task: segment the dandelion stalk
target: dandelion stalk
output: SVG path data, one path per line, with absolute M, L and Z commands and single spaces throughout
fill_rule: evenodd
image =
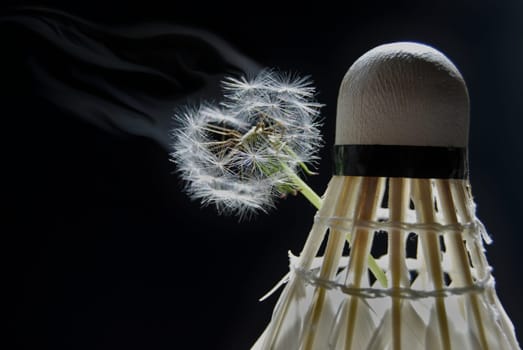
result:
M 317 195 L 311 187 L 307 185 L 307 183 L 291 169 L 285 164 L 281 163 L 282 168 L 292 182 L 298 190 L 315 208 L 319 210 L 321 206 L 322 202 L 321 197 Z
M 388 280 L 384 272 L 379 266 L 377 263 L 376 259 L 370 254 L 367 258 L 368 267 L 369 269 L 374 275 L 377 280 L 384 288 L 388 288 Z

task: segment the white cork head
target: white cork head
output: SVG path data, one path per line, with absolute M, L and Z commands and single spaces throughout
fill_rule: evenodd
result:
M 466 85 L 459 71 L 445 55 L 430 46 L 408 42 L 400 42 L 379 46 L 369 51 L 358 59 L 350 68 L 343 80 L 339 92 L 337 112 L 336 145 L 352 144 L 359 145 L 397 145 L 420 146 L 466 147 L 468 143 L 469 117 L 469 100 Z

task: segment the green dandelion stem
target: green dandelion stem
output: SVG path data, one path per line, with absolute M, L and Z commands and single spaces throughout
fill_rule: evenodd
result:
M 298 190 L 315 208 L 319 210 L 321 206 L 322 201 L 321 197 L 316 194 L 295 172 L 286 164 L 282 162 L 281 165 L 283 169 L 289 178 L 293 183 Z
M 371 272 L 373 273 L 377 280 L 382 286 L 382 287 L 387 288 L 388 286 L 388 281 L 386 276 L 383 270 L 379 267 L 375 258 L 370 254 L 369 255 L 367 259 L 368 265 L 368 266 Z
M 387 288 L 388 284 L 388 280 L 383 270 L 379 267 L 375 258 L 370 254 L 368 255 L 367 261 L 369 270 L 373 273 L 376 279 L 382 286 L 382 287 Z M 351 234 L 350 233 L 346 235 L 346 238 L 350 245 L 352 238 Z

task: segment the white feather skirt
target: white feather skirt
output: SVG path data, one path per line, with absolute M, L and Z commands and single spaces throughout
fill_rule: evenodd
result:
M 513 326 L 496 295 L 494 280 L 485 256 L 483 242 L 491 241 L 476 215 L 468 181 L 456 180 L 356 177 L 334 176 L 330 182 L 308 238 L 299 257 L 290 256 L 290 270 L 285 287 L 275 307 L 271 321 L 252 349 L 257 350 L 310 350 L 317 349 L 355 350 L 443 349 L 472 350 L 485 349 L 500 350 L 519 349 Z M 385 282 L 369 271 L 369 263 L 371 254 L 386 277 Z

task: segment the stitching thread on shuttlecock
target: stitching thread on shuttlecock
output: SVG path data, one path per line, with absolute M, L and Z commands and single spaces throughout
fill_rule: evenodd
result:
M 308 284 L 314 286 L 329 290 L 338 290 L 343 293 L 348 295 L 370 299 L 389 297 L 397 297 L 407 299 L 419 299 L 439 297 L 445 297 L 453 295 L 460 295 L 470 293 L 481 293 L 486 289 L 494 286 L 494 280 L 490 273 L 491 269 L 489 267 L 484 277 L 475 281 L 472 285 L 460 287 L 448 287 L 440 289 L 430 290 L 423 290 L 408 288 L 391 288 L 387 289 L 367 288 L 356 288 L 345 285 L 335 281 L 321 278 L 316 275 L 320 268 L 309 269 L 309 270 L 291 264 L 290 268 L 293 274 Z M 381 231 L 400 230 L 408 232 L 431 232 L 461 234 L 477 239 L 481 237 L 485 240 L 488 236 L 484 230 L 483 224 L 478 220 L 462 223 L 449 224 L 431 223 L 397 222 L 392 222 L 385 219 L 377 221 L 357 220 L 341 217 L 324 217 L 316 214 L 314 222 L 322 224 L 330 229 L 345 231 L 353 231 L 357 229 L 367 229 L 377 231 Z
M 376 231 L 401 230 L 409 232 L 427 231 L 442 232 L 449 232 L 473 234 L 473 235 L 478 234 L 483 225 L 478 221 L 468 222 L 461 224 L 460 223 L 454 224 L 424 223 L 395 222 L 385 221 L 377 221 L 355 220 L 349 218 L 339 217 L 324 217 L 317 215 L 315 217 L 315 222 L 320 222 L 332 229 L 345 230 L 345 231 L 349 229 L 353 230 L 358 228 L 374 230 Z
M 437 297 L 447 297 L 453 295 L 461 295 L 469 293 L 481 293 L 486 289 L 494 286 L 494 280 L 490 272 L 482 279 L 469 286 L 459 287 L 445 288 L 427 291 L 428 290 L 420 290 L 409 288 L 391 288 L 387 289 L 365 288 L 355 288 L 344 285 L 335 281 L 323 279 L 315 276 L 315 272 L 319 269 L 308 270 L 294 266 L 290 266 L 296 276 L 308 284 L 329 290 L 338 290 L 345 294 L 358 297 L 370 299 L 389 297 L 396 297 L 413 300 Z

